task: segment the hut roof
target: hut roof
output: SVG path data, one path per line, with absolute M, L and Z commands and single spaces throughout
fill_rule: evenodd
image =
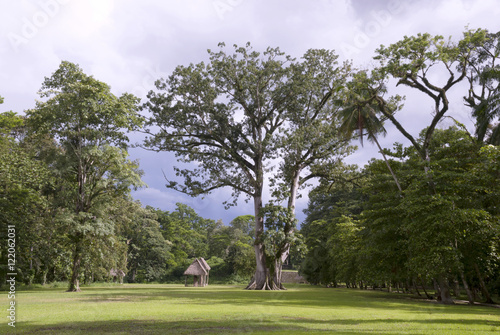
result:
M 198 259 L 200 262 L 204 267 L 208 272 L 211 268 L 204 259 L 205 258 L 200 258 Z
M 192 264 L 188 267 L 184 273 L 184 275 L 207 275 L 210 268 L 206 262 L 203 258 L 199 258 L 201 259 L 195 259 Z

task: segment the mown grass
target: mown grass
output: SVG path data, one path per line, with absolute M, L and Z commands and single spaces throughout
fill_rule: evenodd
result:
M 491 307 L 462 305 L 446 306 L 427 301 L 416 300 L 404 295 L 375 291 L 366 291 L 347 289 L 330 289 L 305 285 L 289 285 L 288 291 L 245 291 L 242 286 L 210 286 L 203 288 L 185 287 L 181 285 L 127 285 L 85 287 L 81 293 L 68 293 L 59 288 L 18 291 L 16 297 L 17 321 L 15 330 L 7 325 L 7 292 L 0 292 L 4 314 L 0 334 L 241 334 L 447 334 L 500 334 L 500 309 Z

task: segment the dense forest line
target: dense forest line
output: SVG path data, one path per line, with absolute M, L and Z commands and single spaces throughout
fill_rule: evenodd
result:
M 354 169 L 333 184 L 324 183 L 311 191 L 307 220 L 301 227 L 309 249 L 301 268 L 303 275 L 312 283 L 335 287 L 340 284 L 355 288 L 383 288 L 415 293 L 430 298 L 434 298 L 425 288 L 437 292 L 447 285 L 456 298 L 493 302 L 492 295 L 500 293 L 500 227 L 499 223 L 500 175 L 500 148 L 490 145 L 483 146 L 467 132 L 456 127 L 437 130 L 430 146 L 430 152 L 433 158 L 429 173 L 425 172 L 415 150 L 396 143 L 392 151 L 386 150 L 392 168 L 398 177 L 403 193 L 399 191 L 383 160 L 374 159 L 362 169 Z M 437 194 L 429 194 L 428 190 L 430 181 Z
M 74 126 L 69 126 L 75 116 L 61 110 L 61 119 L 67 117 L 68 124 L 61 124 L 50 132 L 33 132 L 36 117 L 52 118 L 54 109 L 48 109 L 46 114 L 21 116 L 9 111 L 0 114 L 0 213 L 2 236 L 6 238 L 8 227 L 14 228 L 17 279 L 27 285 L 63 281 L 72 282 L 75 276 L 77 290 L 80 280 L 86 284 L 98 281 L 153 282 L 180 281 L 183 277 L 183 272 L 195 257 L 205 257 L 213 268 L 211 280 L 234 281 L 248 281 L 254 269 L 253 251 L 254 219 L 252 215 L 235 217 L 229 224 L 201 217 L 189 206 L 178 203 L 175 210 L 170 212 L 142 205 L 130 196 L 131 187 L 143 187 L 138 162 L 129 161 L 124 142 L 127 133 L 106 123 L 110 111 L 104 113 L 88 108 L 84 117 L 76 107 L 77 121 Z M 9 272 L 7 255 L 9 240 L 2 237 L 0 257 L 2 278 Z M 81 74 L 76 65 L 65 62 L 62 67 L 67 66 Z M 68 140 L 62 142 L 60 138 L 71 133 Z M 119 145 L 111 145 L 112 135 Z M 108 131 L 108 138 L 102 135 Z
M 2 229 L 6 231 L 8 226 L 16 227 L 16 260 L 18 279 L 27 285 L 35 283 L 45 284 L 56 281 L 69 281 L 72 274 L 75 235 L 86 229 L 82 243 L 85 255 L 81 260 L 81 278 L 84 283 L 109 280 L 131 282 L 178 281 L 194 257 L 205 257 L 214 269 L 215 278 L 228 279 L 233 274 L 235 280 L 248 279 L 253 269 L 253 216 L 239 216 L 225 226 L 222 222 L 201 218 L 191 207 L 178 203 L 174 211 L 170 212 L 141 205 L 130 197 L 128 188 L 119 189 L 118 184 L 108 184 L 109 178 L 103 180 L 107 185 L 91 185 L 92 188 L 103 187 L 99 200 L 93 205 L 89 225 L 75 228 L 75 218 L 70 211 L 75 195 L 71 167 L 60 166 L 66 159 L 64 150 L 51 140 L 35 139 L 27 134 L 23 118 L 10 112 L 0 114 L 1 131 L 0 172 L 2 189 L 1 208 Z M 6 252 L 2 252 L 2 277 L 8 272 Z M 111 159 L 105 160 L 99 155 L 99 164 L 112 164 Z M 2 251 L 7 250 L 5 238 L 2 242 Z M 69 176 L 62 176 L 65 167 Z M 102 173 L 96 168 L 95 174 Z
M 273 47 L 258 53 L 248 44 L 229 53 L 222 42 L 218 51 L 208 51 L 209 61 L 177 67 L 169 77 L 160 79 L 144 104 L 132 94 L 113 95 L 108 85 L 84 73 L 80 66 L 64 60 L 56 71 L 43 81 L 36 106 L 20 116 L 13 112 L 0 113 L 0 200 L 2 232 L 15 225 L 18 272 L 26 284 L 68 280 L 70 291 L 78 291 L 80 281 L 91 282 L 96 280 L 161 281 L 177 280 L 192 258 L 205 257 L 217 275 L 228 280 L 251 280 L 247 289 L 283 289 L 281 278 L 282 265 L 291 256 L 309 282 L 334 286 L 342 283 L 352 287 L 393 287 L 417 291 L 432 285 L 443 303 L 452 303 L 451 291 L 462 286 L 471 302 L 478 298 L 492 302 L 491 292 L 499 293 L 500 245 L 500 171 L 499 82 L 500 34 L 479 29 L 465 31 L 460 41 L 424 34 L 405 38 L 389 46 L 380 46 L 374 59 L 380 64 L 372 69 L 356 69 L 350 61 L 339 63 L 335 51 L 311 49 L 298 60 Z M 139 163 L 128 158 L 129 134 L 138 130 L 147 136 L 141 145 L 149 150 L 174 152 L 183 166 L 173 171 L 184 183 L 168 182 L 167 187 L 196 197 L 224 186 L 234 190 L 227 207 L 236 206 L 242 194 L 254 203 L 254 215 L 235 218 L 229 225 L 203 218 L 182 203 L 172 212 L 142 206 L 131 198 L 130 189 L 143 187 Z M 403 125 L 399 117 L 406 107 L 402 96 L 389 94 L 394 83 L 411 89 L 433 107 L 429 125 L 417 135 Z M 363 168 L 347 165 L 344 159 L 355 150 L 355 142 L 374 141 L 383 159 L 373 159 Z M 311 192 L 307 219 L 298 230 L 294 205 L 302 190 L 315 178 L 320 184 Z M 396 143 L 393 149 L 383 149 L 376 138 L 387 133 L 386 122 L 408 140 L 408 146 Z M 458 103 L 468 109 L 475 128 L 473 134 L 451 116 Z M 7 241 L 2 239 L 0 259 L 3 274 L 7 273 Z M 440 127 L 445 119 L 453 120 L 453 127 Z M 271 190 L 272 199 L 264 199 L 264 188 Z M 463 86 L 459 101 L 450 101 Z

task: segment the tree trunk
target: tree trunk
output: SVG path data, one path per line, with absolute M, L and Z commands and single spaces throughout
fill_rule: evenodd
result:
M 287 208 L 295 215 L 296 202 L 300 179 L 300 173 L 302 169 L 300 167 L 295 173 L 290 186 L 290 194 L 288 199 Z M 280 257 L 280 261 L 276 265 L 277 267 L 275 271 L 274 281 L 279 288 L 280 289 L 286 289 L 282 284 L 281 278 L 282 274 L 282 266 L 288 257 L 290 253 L 290 244 L 287 243 L 285 246 L 283 251 Z M 289 234 L 293 231 L 294 227 L 285 227 L 285 234 Z
M 47 275 L 49 270 L 48 267 L 44 267 L 46 268 L 42 271 L 42 284 L 44 287 L 47 283 Z
M 435 291 L 435 295 L 437 300 L 440 301 L 441 297 L 441 291 L 439 286 L 435 278 L 433 278 L 433 284 Z
M 441 303 L 446 304 L 454 304 L 454 302 L 452 298 L 451 297 L 450 291 L 447 279 L 445 275 L 440 275 L 439 277 L 439 281 L 440 293 Z
M 480 286 L 481 291 L 486 303 L 490 304 L 494 304 L 495 303 L 492 299 L 488 291 L 484 281 L 481 273 L 477 264 L 478 263 L 474 263 L 474 267 L 479 280 Z
M 379 151 L 382 155 L 386 165 L 392 176 L 394 180 L 401 195 L 403 194 L 402 189 L 398 180 L 389 163 L 376 137 L 377 136 L 372 136 L 379 150 Z
M 86 212 L 85 201 L 85 185 L 86 179 L 85 172 L 86 168 L 82 160 L 82 144 L 80 140 L 78 140 L 76 153 L 78 158 L 78 168 L 77 172 L 78 190 L 75 212 L 76 212 L 77 216 L 82 212 Z M 83 256 L 83 240 L 84 236 L 81 234 L 76 234 L 75 239 L 75 248 L 73 254 L 73 258 L 72 273 L 69 285 L 68 292 L 80 292 L 81 290 L 79 286 L 79 279 L 81 267 L 81 263 Z
M 427 293 L 429 292 L 426 291 L 425 284 L 425 283 L 421 277 L 420 279 L 422 287 L 423 290 L 425 294 L 428 299 L 433 299 L 433 297 Z
M 475 301 L 479 300 L 477 299 L 478 297 L 478 291 L 476 287 L 473 287 L 472 292 L 474 302 Z
M 469 304 L 474 304 L 474 298 L 472 293 L 469 287 L 467 282 L 463 271 L 461 269 L 460 274 L 464 288 L 466 292 L 469 302 Z
M 272 282 L 270 285 L 273 290 L 286 290 L 284 286 L 282 284 L 282 266 L 283 264 L 279 258 L 275 260 L 274 268 L 274 272 L 272 275 Z
M 454 295 L 457 299 L 460 298 L 460 288 L 458 279 L 455 278 L 454 281 L 453 292 L 454 290 Z
M 251 290 L 270 290 L 271 288 L 269 284 L 269 272 L 265 265 L 264 255 L 262 250 L 262 246 L 256 245 L 255 244 L 256 264 L 256 271 L 253 278 L 247 286 L 246 289 Z
M 266 265 L 263 246 L 259 244 L 255 244 L 256 266 L 256 273 L 246 288 L 247 289 L 270 290 L 282 290 L 286 289 L 282 283 L 282 265 L 289 256 L 290 248 L 289 244 L 285 245 L 281 254 L 275 262 L 273 273 L 269 273 L 269 270 Z M 255 238 L 257 242 L 264 230 L 263 227 L 263 221 L 260 216 L 260 212 L 262 208 L 262 197 L 257 194 L 254 198 L 254 209 L 256 221 Z M 294 176 L 290 188 L 290 195 L 288 201 L 287 207 L 295 213 L 295 204 L 299 185 L 300 169 Z M 285 234 L 290 233 L 293 229 L 293 227 L 285 227 Z
M 255 243 L 254 247 L 256 259 L 256 270 L 254 275 L 250 282 L 245 289 L 254 290 L 270 290 L 271 288 L 269 285 L 269 272 L 267 267 L 265 258 L 264 247 L 260 240 L 261 236 L 264 231 L 263 222 L 263 218 L 261 217 L 262 201 L 262 196 L 257 194 L 258 195 L 254 195 L 255 228 Z
M 418 287 L 416 283 L 415 279 L 412 279 L 412 281 L 413 287 L 418 296 L 422 296 L 418 289 Z
M 83 250 L 82 241 L 78 240 L 76 244 L 75 249 L 73 255 L 73 259 L 72 274 L 69 285 L 68 292 L 80 292 L 79 281 L 80 269 L 82 257 Z

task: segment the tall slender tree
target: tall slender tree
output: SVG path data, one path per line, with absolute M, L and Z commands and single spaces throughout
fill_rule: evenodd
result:
M 68 209 L 66 221 L 70 224 L 69 235 L 73 245 L 72 273 L 68 291 L 79 291 L 79 279 L 81 272 L 81 264 L 89 239 L 113 234 L 113 222 L 100 207 L 100 198 L 110 196 L 121 196 L 129 193 L 129 187 L 142 185 L 137 163 L 129 161 L 126 150 L 128 139 L 126 132 L 140 126 L 143 121 L 138 112 L 138 99 L 128 93 L 118 97 L 112 94 L 108 85 L 85 74 L 78 65 L 63 61 L 51 77 L 45 78 L 39 95 L 46 100 L 38 101 L 35 108 L 27 111 L 27 126 L 35 134 L 50 134 L 64 149 L 54 164 L 69 187 L 65 189 Z

